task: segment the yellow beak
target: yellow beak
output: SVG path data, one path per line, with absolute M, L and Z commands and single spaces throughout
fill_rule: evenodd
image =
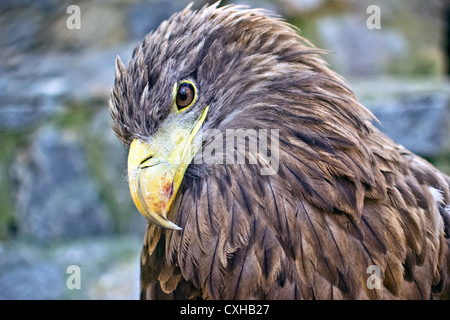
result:
M 182 229 L 168 219 L 167 216 L 180 186 L 186 170 L 201 145 L 201 140 L 195 138 L 207 115 L 208 107 L 206 107 L 200 116 L 192 126 L 186 128 L 174 121 L 160 130 L 151 140 L 147 141 L 136 139 L 131 142 L 128 159 L 128 173 L 130 192 L 137 209 L 145 218 L 162 227 L 175 230 Z

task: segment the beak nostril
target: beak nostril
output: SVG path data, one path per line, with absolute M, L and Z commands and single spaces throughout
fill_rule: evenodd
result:
M 140 164 L 141 165 L 152 158 L 153 158 L 153 155 L 151 155 L 141 161 Z

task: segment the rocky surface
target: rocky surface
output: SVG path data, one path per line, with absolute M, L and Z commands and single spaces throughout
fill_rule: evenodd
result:
M 125 63 L 130 58 L 132 50 L 141 38 L 174 12 L 185 7 L 191 0 L 160 1 L 152 0 L 76 1 L 81 11 L 81 30 L 71 30 L 66 27 L 68 0 L 21 0 L 12 2 L 0 2 L 0 280 L 0 299 L 137 299 L 139 292 L 139 254 L 146 222 L 138 213 L 129 195 L 126 174 L 127 154 L 109 127 L 110 118 L 107 108 L 108 95 L 114 80 L 114 60 L 118 54 Z M 247 0 L 222 2 L 247 4 L 253 7 L 263 7 L 281 15 L 300 27 L 303 35 L 319 46 L 336 52 L 325 57 L 333 69 L 343 74 L 363 104 L 370 108 L 380 121 L 382 130 L 409 149 L 429 158 L 438 157 L 448 165 L 450 156 L 450 83 L 442 78 L 446 62 L 440 46 L 444 35 L 439 14 L 443 4 L 436 0 L 424 2 L 419 0 L 377 1 L 382 13 L 381 30 L 369 30 L 366 26 L 368 0 Z M 79 266 L 81 273 L 81 289 L 69 289 L 67 267 L 71 265 Z M 206 1 L 196 1 L 194 7 L 199 9 Z
M 47 242 L 70 236 L 103 234 L 111 230 L 111 221 L 107 214 L 105 205 L 101 202 L 99 187 L 90 176 L 87 165 L 86 153 L 81 144 L 78 137 L 72 132 L 60 130 L 50 124 L 39 129 L 30 147 L 18 156 L 14 168 L 17 184 L 16 196 L 18 229 L 23 235 L 42 242 Z
M 133 236 L 97 237 L 90 237 L 61 242 L 45 246 L 27 242 L 19 241 L 0 244 L 0 299 L 122 299 L 139 299 L 139 258 L 143 235 L 138 233 Z M 68 267 L 74 265 L 79 267 L 80 289 L 74 288 L 66 283 L 71 283 L 70 276 L 74 274 Z
M 416 153 L 428 157 L 434 157 L 445 154 L 449 154 L 450 150 L 450 84 L 447 80 L 439 79 L 424 81 L 413 81 L 406 79 L 396 79 L 376 78 L 370 81 L 356 81 L 351 85 L 363 104 L 371 110 L 378 120 L 375 124 L 385 133 L 395 141 Z

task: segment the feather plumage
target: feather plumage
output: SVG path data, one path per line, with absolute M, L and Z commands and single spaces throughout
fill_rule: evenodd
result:
M 109 104 L 113 121 L 111 126 L 126 147 L 136 138 L 150 137 L 160 129 L 168 115 L 173 82 L 188 77 L 194 79 L 199 89 L 198 105 L 209 106 L 209 112 L 202 130 L 215 129 L 225 135 L 227 129 L 279 129 L 279 167 L 276 175 L 261 175 L 259 169 L 267 160 L 248 152 L 248 147 L 239 150 L 246 159 L 246 164 L 190 164 L 168 217 L 182 227 L 181 231 L 164 230 L 152 224 L 148 225 L 141 260 L 141 278 L 142 298 L 163 299 L 238 299 L 242 298 L 277 299 L 419 299 L 450 298 L 450 249 L 449 228 L 450 178 L 432 167 L 429 163 L 393 142 L 372 125 L 373 115 L 361 105 L 343 80 L 326 66 L 319 56 L 323 51 L 315 48 L 284 21 L 263 11 L 233 6 L 217 8 L 217 4 L 194 12 L 187 8 L 163 23 L 136 48 L 127 68 L 117 58 L 116 79 Z M 368 267 L 373 265 L 380 269 L 382 287 L 374 289 L 367 285 Z M 430 186 L 441 193 L 437 200 Z M 209 148 L 207 140 L 201 148 Z

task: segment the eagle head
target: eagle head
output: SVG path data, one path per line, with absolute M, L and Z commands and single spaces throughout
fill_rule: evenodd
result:
M 210 129 L 223 131 L 236 128 L 271 129 L 283 126 L 286 135 L 300 135 L 298 128 L 303 125 L 305 129 L 322 121 L 320 113 L 330 110 L 353 128 L 364 127 L 370 113 L 358 104 L 342 80 L 326 66 L 319 56 L 323 51 L 315 48 L 297 33 L 290 25 L 262 10 L 251 10 L 236 6 L 217 7 L 213 5 L 197 11 L 191 11 L 189 6 L 162 23 L 157 30 L 147 35 L 140 45 L 135 48 L 126 68 L 117 56 L 116 63 L 116 78 L 109 105 L 113 121 L 112 127 L 123 144 L 129 148 L 128 169 L 129 184 L 132 197 L 142 215 L 158 225 L 172 229 L 180 228 L 167 218 L 184 176 L 189 176 L 189 171 L 200 173 L 205 171 L 204 164 L 190 165 L 199 149 L 207 147 L 207 142 L 198 136 Z M 341 110 L 335 110 L 326 103 L 330 99 L 343 106 Z M 317 144 L 324 143 L 325 148 L 329 143 L 319 138 L 302 136 L 306 139 L 315 139 Z M 303 112 L 302 108 L 314 111 L 317 119 Z M 351 107 L 344 106 L 345 98 L 351 100 Z

